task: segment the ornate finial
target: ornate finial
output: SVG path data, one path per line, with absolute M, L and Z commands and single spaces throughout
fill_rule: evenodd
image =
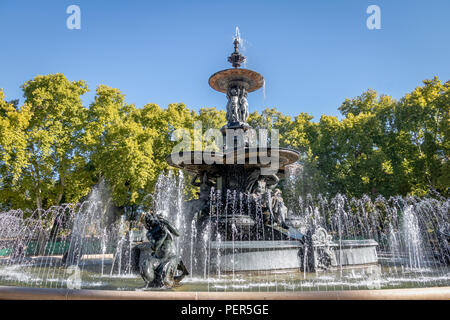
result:
M 234 68 L 236 68 L 240 67 L 243 62 L 244 62 L 246 58 L 239 52 L 239 40 L 237 36 L 235 36 L 234 45 L 234 51 L 228 58 L 228 62 L 230 62 Z

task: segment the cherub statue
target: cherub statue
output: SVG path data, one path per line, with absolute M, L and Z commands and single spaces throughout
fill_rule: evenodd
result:
M 247 95 L 247 91 L 244 89 L 242 89 L 239 101 L 239 121 L 246 123 L 246 121 L 249 115 L 248 106 Z
M 239 121 L 239 113 L 238 115 L 239 107 L 239 91 L 241 91 L 237 88 L 233 87 L 228 89 L 227 94 L 228 101 L 227 106 L 227 119 L 228 123 L 234 123 Z
M 284 204 L 281 191 L 280 189 L 276 188 L 271 199 L 271 206 L 275 224 L 279 225 L 283 228 L 287 229 L 289 228 L 286 223 L 287 212 L 287 208 Z

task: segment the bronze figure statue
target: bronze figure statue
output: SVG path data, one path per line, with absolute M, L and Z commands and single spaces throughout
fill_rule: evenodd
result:
M 189 273 L 183 263 L 177 255 L 174 240 L 174 238 L 179 236 L 178 231 L 165 219 L 157 214 L 147 213 L 144 220 L 144 224 L 147 231 L 147 237 L 149 242 L 142 243 L 133 248 L 133 253 L 134 269 L 138 271 L 146 283 L 146 287 L 159 287 L 170 288 L 178 284 Z
M 246 123 L 247 119 L 249 115 L 248 107 L 249 107 L 247 99 L 247 91 L 243 88 L 242 88 L 239 100 L 239 121 L 245 123 Z
M 228 123 L 234 123 L 239 122 L 239 89 L 235 87 L 231 87 L 227 92 L 228 103 L 227 104 L 227 112 L 226 114 Z

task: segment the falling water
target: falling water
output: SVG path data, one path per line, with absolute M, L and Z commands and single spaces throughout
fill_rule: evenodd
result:
M 265 107 L 266 97 L 266 82 L 264 78 L 263 83 L 262 91 L 263 97 L 263 108 Z
M 212 189 L 210 197 L 210 213 L 204 225 L 188 214 L 183 197 L 184 176 L 169 172 L 159 177 L 153 196 L 153 210 L 165 217 L 179 229 L 180 235 L 176 248 L 191 271 L 191 276 L 183 281 L 186 285 L 179 288 L 202 290 L 316 290 L 361 289 L 436 286 L 446 286 L 450 284 L 449 216 L 450 200 L 444 199 L 405 197 L 379 198 L 373 199 L 367 196 L 349 199 L 341 194 L 331 199 L 321 196 L 292 199 L 296 204 L 290 208 L 290 218 L 302 232 L 308 228 L 325 228 L 339 248 L 347 241 L 353 239 L 375 239 L 377 243 L 378 265 L 343 268 L 341 261 L 338 269 L 319 272 L 298 272 L 287 271 L 275 273 L 258 270 L 245 273 L 239 272 L 234 268 L 241 243 L 250 243 L 253 236 L 260 240 L 273 238 L 273 232 L 267 234 L 261 226 L 262 210 L 260 205 L 250 206 L 246 196 L 234 190 L 227 190 L 223 204 L 221 191 Z M 104 196 L 105 187 L 101 182 L 91 193 L 86 202 L 75 205 L 56 206 L 45 211 L 25 212 L 14 210 L 0 213 L 0 283 L 7 285 L 50 287 L 65 287 L 67 280 L 67 266 L 74 265 L 80 268 L 83 288 L 109 289 L 113 288 L 130 289 L 143 287 L 142 281 L 130 268 L 131 256 L 123 253 L 132 249 L 131 226 L 126 217 L 111 222 L 108 201 Z M 251 228 L 239 229 L 234 218 L 247 215 L 253 217 L 259 224 Z M 221 248 L 226 242 L 231 251 L 213 250 L 212 243 Z M 227 233 L 221 234 L 217 221 L 225 222 Z M 228 272 L 225 267 L 231 263 L 232 267 Z M 304 265 L 308 255 L 304 255 Z
M 412 206 L 410 205 L 404 210 L 404 214 L 402 226 L 402 232 L 406 248 L 406 252 L 408 259 L 410 268 L 420 268 L 423 264 L 422 259 L 423 261 L 424 257 L 422 250 L 422 241 L 420 233 L 420 229 L 418 224 L 418 220 Z
M 243 53 L 245 54 L 246 50 L 246 46 L 245 44 L 246 40 L 241 37 L 241 34 L 238 26 L 236 26 L 235 31 L 235 35 L 233 40 L 236 39 L 238 40 L 240 49 L 242 52 Z M 243 63 L 245 69 L 247 66 L 247 58 Z
M 111 277 L 114 273 L 114 268 L 116 265 L 118 274 L 120 275 L 123 269 L 122 264 L 122 260 L 125 260 L 123 256 L 126 256 L 127 240 L 129 241 L 129 235 L 125 230 L 126 226 L 125 225 L 125 215 L 121 215 L 118 231 L 119 236 L 120 234 L 120 239 L 118 242 L 114 255 L 113 254 L 112 267 L 110 273 Z

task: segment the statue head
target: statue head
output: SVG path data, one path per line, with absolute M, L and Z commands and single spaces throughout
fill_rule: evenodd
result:
M 239 93 L 237 88 L 233 87 L 229 90 L 229 95 L 232 96 L 237 96 L 238 94 Z
M 266 181 L 263 179 L 258 179 L 256 189 L 256 193 L 261 193 L 261 194 L 266 192 Z
M 159 224 L 158 218 L 150 211 L 145 215 L 144 222 L 145 227 L 147 230 L 151 230 L 152 229 Z

